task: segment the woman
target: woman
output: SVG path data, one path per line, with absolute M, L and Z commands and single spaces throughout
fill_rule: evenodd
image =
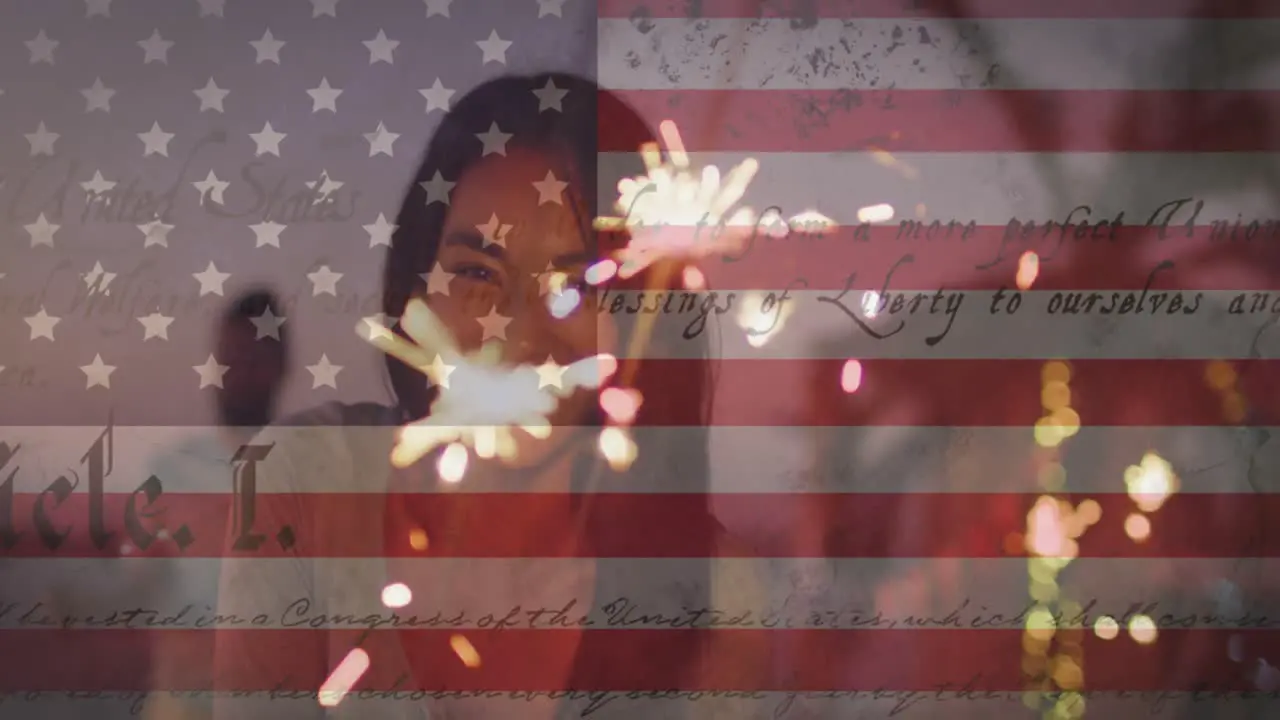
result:
M 376 600 L 388 582 L 403 582 L 415 595 L 400 616 L 442 617 L 443 629 L 462 612 L 471 620 L 453 625 L 462 637 L 479 617 L 538 598 L 549 611 L 573 602 L 570 614 L 604 618 L 601 606 L 619 597 L 619 587 L 644 585 L 666 611 L 709 606 L 710 573 L 706 560 L 661 561 L 658 572 L 629 560 L 589 561 L 593 542 L 608 534 L 610 518 L 592 509 L 598 487 L 705 493 L 708 475 L 706 424 L 708 385 L 705 338 L 684 339 L 688 314 L 659 313 L 645 357 L 687 357 L 691 363 L 641 364 L 632 383 L 644 396 L 636 423 L 637 461 L 621 476 L 600 464 L 596 442 L 602 418 L 595 391 L 580 391 L 560 403 L 549 440 L 523 439 L 514 465 L 472 461 L 459 491 L 507 490 L 541 494 L 490 530 L 540 548 L 557 547 L 562 560 L 440 558 L 485 524 L 484 510 L 478 518 L 390 494 L 368 517 L 316 512 L 300 493 L 345 492 L 370 497 L 393 490 L 446 492 L 436 476 L 435 454 L 402 473 L 391 473 L 388 459 L 397 426 L 427 415 L 437 391 L 420 371 L 387 358 L 396 407 L 327 405 L 265 431 L 256 444 L 276 444 L 254 471 L 258 493 L 295 493 L 259 500 L 256 522 L 270 547 L 277 528 L 288 526 L 298 545 L 281 560 L 227 560 L 222 574 L 219 613 L 249 618 L 266 614 L 272 625 L 303 625 L 309 617 L 390 613 Z M 400 317 L 411 298 L 423 298 L 467 350 L 497 335 L 507 364 L 566 364 L 606 351 L 627 361 L 627 344 L 640 315 L 604 312 L 582 275 L 592 262 L 622 239 L 596 237 L 590 222 L 613 209 L 597 207 L 597 187 L 608 201 L 619 179 L 645 172 L 638 155 L 620 155 L 597 165 L 598 128 L 621 137 L 633 148 L 653 139 L 642 120 L 619 100 L 584 79 L 556 74 L 496 79 L 481 85 L 456 104 L 436 132 L 401 208 L 386 265 L 383 309 L 388 317 Z M 349 653 L 361 626 L 348 622 L 345 634 L 299 630 L 284 653 L 250 634 L 220 633 L 216 664 L 221 688 L 247 677 L 282 679 L 282 664 L 292 676 L 323 679 Z M 447 686 L 462 666 L 444 640 L 384 629 L 363 639 L 372 666 L 358 687 Z M 353 695 L 328 712 L 340 717 L 551 718 L 571 711 L 572 702 L 554 699 L 388 697 L 365 702 Z M 559 628 L 557 657 L 527 657 L 523 665 L 563 687 L 600 686 L 601 645 L 579 628 Z M 704 652 L 702 635 L 686 633 L 658 658 L 612 657 L 614 679 L 658 660 L 671 677 L 688 677 Z M 219 700 L 219 717 L 318 717 L 323 710 L 315 700 L 284 703 L 231 698 Z M 720 532 L 701 498 L 695 515 L 682 517 L 684 543 L 694 558 L 711 557 Z M 569 315 L 549 309 L 544 280 L 549 269 L 563 272 L 583 300 Z M 534 92 L 551 84 L 564 93 L 560 109 L 547 109 Z M 476 137 L 494 128 L 511 137 L 499 146 Z M 445 290 L 424 280 L 440 270 L 453 275 Z M 647 280 L 643 275 L 614 289 L 640 289 Z M 595 716 L 609 717 L 628 703 L 616 703 Z M 456 183 L 445 198 L 440 180 Z M 644 703 L 629 708 L 645 716 Z

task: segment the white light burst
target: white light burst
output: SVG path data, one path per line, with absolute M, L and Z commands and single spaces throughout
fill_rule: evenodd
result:
M 519 429 L 536 438 L 545 439 L 551 435 L 550 417 L 561 400 L 579 388 L 599 388 L 616 370 L 617 362 L 608 354 L 586 358 L 565 368 L 562 382 L 551 384 L 540 382 L 539 368 L 527 364 L 508 368 L 499 364 L 501 347 L 498 343 L 487 343 L 477 353 L 462 354 L 452 336 L 422 300 L 416 298 L 409 303 L 400 324 L 416 345 L 389 333 L 361 332 L 374 346 L 420 370 L 439 386 L 439 392 L 427 416 L 403 426 L 390 460 L 397 467 L 408 467 L 437 447 L 453 443 L 471 447 L 480 458 L 515 459 L 518 450 L 514 430 Z M 460 480 L 466 464 L 451 447 L 449 481 Z

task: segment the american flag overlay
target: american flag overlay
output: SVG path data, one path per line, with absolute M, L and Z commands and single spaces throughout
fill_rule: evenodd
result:
M 5 0 L 0 14 L 0 718 L 920 718 L 1269 718 L 1280 708 L 1280 456 L 1272 431 L 1280 422 L 1280 2 L 1253 0 Z M 612 427 L 586 427 L 593 466 L 651 468 L 544 486 L 486 466 L 460 441 L 430 455 L 431 480 L 389 467 L 400 424 L 377 331 L 403 320 L 383 313 L 384 272 L 404 201 L 448 214 L 461 207 L 466 177 L 418 175 L 432 133 L 471 89 L 503 75 L 584 76 L 630 105 L 668 146 L 666 168 L 759 165 L 740 202 L 756 213 L 738 244 L 686 254 L 684 270 L 658 287 L 588 278 L 602 328 L 653 316 L 676 329 L 669 339 L 614 347 L 617 375 L 597 403 Z M 598 114 L 596 205 L 610 213 L 641 148 L 612 113 Z M 254 435 L 227 421 L 226 397 L 268 392 L 254 352 L 267 346 L 284 362 L 273 424 Z M 521 89 L 511 104 L 537 116 L 569 111 L 573 100 L 553 81 Z M 277 301 L 252 309 L 247 345 L 226 345 L 218 334 L 241 297 L 263 289 Z M 459 139 L 485 156 L 507 157 L 510 138 L 496 122 Z M 550 173 L 528 189 L 538 208 L 564 206 L 571 185 Z M 423 272 L 422 296 L 459 295 L 460 279 Z M 697 246 L 707 230 L 680 216 L 661 231 Z M 493 308 L 474 335 L 504 343 L 507 323 Z M 678 378 L 713 377 L 709 412 Z M 640 393 L 624 387 L 631 361 L 659 380 Z M 494 213 L 482 245 L 502 245 L 510 227 Z

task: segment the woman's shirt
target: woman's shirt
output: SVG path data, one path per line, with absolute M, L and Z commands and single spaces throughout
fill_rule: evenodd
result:
M 539 677 L 561 678 L 568 687 L 597 670 L 577 662 L 585 634 L 574 624 L 586 614 L 603 626 L 608 604 L 626 596 L 671 611 L 706 598 L 716 581 L 709 574 L 690 582 L 700 568 L 721 567 L 704 561 L 595 560 L 578 532 L 538 538 L 538 545 L 563 544 L 553 558 L 448 558 L 449 528 L 418 528 L 385 493 L 410 489 L 415 480 L 393 474 L 388 461 L 399 420 L 392 410 L 381 406 L 328 404 L 265 429 L 253 444 L 273 447 L 255 467 L 257 532 L 279 548 L 279 528 L 290 527 L 295 548 L 272 557 L 231 557 L 223 562 L 218 610 L 223 617 L 266 618 L 265 628 L 287 628 L 285 636 L 264 640 L 260 633 L 219 633 L 216 663 L 222 689 L 231 689 L 232 679 L 274 686 L 290 674 L 294 686 L 315 688 L 358 644 L 370 657 L 370 667 L 356 689 L 326 714 L 315 697 L 219 697 L 214 710 L 217 718 L 319 718 L 492 720 L 590 716 L 607 720 L 716 716 L 716 700 L 602 700 L 600 693 L 569 698 L 491 692 L 482 697 L 411 694 L 418 684 L 454 687 L 467 680 L 466 649 L 453 640 L 512 616 L 531 628 L 530 611 L 544 610 L 533 627 L 559 633 L 554 653 L 518 659 L 514 667 L 534 669 Z M 726 598 L 734 607 L 749 606 L 758 586 L 738 568 L 727 575 Z M 383 589 L 398 582 L 408 587 L 413 597 L 407 606 L 390 609 L 383 604 Z M 472 635 L 483 668 L 512 663 L 510 657 L 490 656 L 486 667 L 483 638 Z M 429 639 L 395 631 L 394 613 L 402 630 L 414 628 L 438 632 Z M 469 492 L 494 489 L 469 477 L 459 487 Z M 619 660 L 623 668 L 642 667 L 649 658 Z M 361 636 L 370 617 L 382 623 L 378 631 Z M 423 547 L 419 557 L 396 543 Z

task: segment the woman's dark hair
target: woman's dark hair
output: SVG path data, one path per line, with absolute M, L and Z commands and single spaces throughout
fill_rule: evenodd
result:
M 570 185 L 589 212 L 580 222 L 593 252 L 602 252 L 626 240 L 623 236 L 594 233 L 590 224 L 597 215 L 612 214 L 618 180 L 645 173 L 638 148 L 656 137 L 636 112 L 615 95 L 584 78 L 557 73 L 528 76 L 506 76 L 483 83 L 453 105 L 434 134 L 398 214 L 384 273 L 383 311 L 387 317 L 401 317 L 408 301 L 426 291 L 422 275 L 433 268 L 439 251 L 448 207 L 439 201 L 428 205 L 425 184 L 438 176 L 449 182 L 462 182 L 468 170 L 482 159 L 483 144 L 476 136 L 496 124 L 501 132 L 513 135 L 507 146 L 546 152 L 568 166 Z M 662 363 L 641 362 L 631 383 L 645 397 L 635 421 L 638 456 L 627 474 L 637 482 L 680 480 L 683 491 L 699 497 L 708 530 L 712 527 L 706 501 L 709 480 L 708 435 L 711 378 L 707 334 L 713 323 L 691 340 L 683 335 L 692 318 L 685 314 L 658 313 L 645 357 L 667 358 Z M 435 391 L 416 369 L 388 356 L 387 361 L 393 390 L 402 412 L 412 418 L 426 416 Z M 688 589 L 694 596 L 683 598 L 687 607 L 707 607 L 710 577 L 704 564 L 700 590 Z M 621 313 L 614 315 L 624 349 L 640 314 Z M 550 83 L 564 95 L 558 109 L 547 109 L 536 93 Z M 612 290 L 643 290 L 648 279 L 643 274 L 626 282 L 611 281 Z M 632 151 L 601 155 L 600 148 L 628 148 Z M 702 559 L 710 557 L 712 536 L 699 539 L 707 544 Z M 690 650 L 696 652 L 698 640 L 691 640 Z
M 567 74 L 549 73 L 530 76 L 505 76 L 481 84 L 456 103 L 435 132 L 399 211 L 384 271 L 383 312 L 389 317 L 400 317 L 410 299 L 426 290 L 422 277 L 436 263 L 448 208 L 442 201 L 429 204 L 424 184 L 439 176 L 448 182 L 460 182 L 468 171 L 482 159 L 483 144 L 476 136 L 496 124 L 501 131 L 513 136 L 507 146 L 544 151 L 567 160 L 572 174 L 567 180 L 580 195 L 590 215 L 581 219 L 585 237 L 596 239 L 594 251 L 616 246 L 621 239 L 593 233 L 591 219 L 615 211 L 611 206 L 599 207 L 601 198 L 611 205 L 619 179 L 643 173 L 644 167 L 638 153 L 610 153 L 605 163 L 600 162 L 601 131 L 607 132 L 607 146 L 637 148 L 656 139 L 640 116 L 617 96 L 586 79 Z M 706 330 L 691 340 L 682 335 L 691 318 L 684 314 L 658 313 L 647 355 L 681 360 L 664 362 L 658 384 L 642 362 L 633 384 L 645 397 L 635 424 L 644 428 L 646 418 L 659 418 L 661 424 L 682 426 L 675 436 L 700 439 L 704 447 L 711 395 Z M 389 356 L 386 360 L 393 390 L 400 408 L 412 418 L 426 416 L 434 393 L 417 370 Z M 550 82 L 564 94 L 558 109 L 547 109 L 534 91 L 544 89 Z M 624 348 L 638 314 L 620 313 L 612 316 L 618 323 Z M 642 290 L 647 279 L 643 274 L 629 282 L 610 285 L 617 290 Z M 661 455 L 684 462 L 686 455 L 667 452 Z

